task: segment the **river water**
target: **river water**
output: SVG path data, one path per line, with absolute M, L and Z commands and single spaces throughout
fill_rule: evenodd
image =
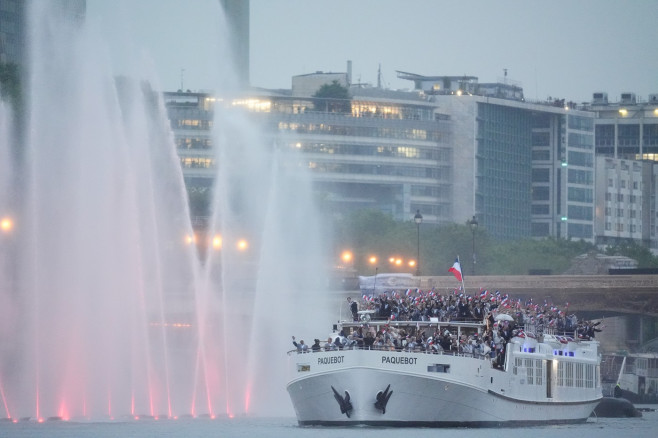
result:
M 455 428 L 443 429 L 421 428 L 406 429 L 371 427 L 348 428 L 320 427 L 299 427 L 295 418 L 251 418 L 221 419 L 150 420 L 99 422 L 73 422 L 53 421 L 42 423 L 29 422 L 9 423 L 0 423 L 0 438 L 72 438 L 83 437 L 104 438 L 129 437 L 133 438 L 170 437 L 198 438 L 205 437 L 231 438 L 236 437 L 261 438 L 281 437 L 292 438 L 346 438 L 355 437 L 399 438 L 401 433 L 410 434 L 415 438 L 443 437 L 458 438 L 462 437 L 475 438 L 488 438 L 506 436 L 530 436 L 537 438 L 576 437 L 581 438 L 656 437 L 658 426 L 658 412 L 643 412 L 643 418 L 590 418 L 585 424 L 556 426 L 514 428 L 478 429 Z

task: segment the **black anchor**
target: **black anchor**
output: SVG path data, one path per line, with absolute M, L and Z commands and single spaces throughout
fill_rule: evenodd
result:
M 341 396 L 335 389 L 332 385 L 331 388 L 334 394 L 334 397 L 338 403 L 340 407 L 341 413 L 345 413 L 348 418 L 350 418 L 350 414 L 353 408 L 353 407 L 350 401 L 350 396 L 348 391 L 345 391 L 345 397 Z
M 376 396 L 375 408 L 382 411 L 382 414 L 385 414 L 387 404 L 393 392 L 392 390 L 389 393 L 390 383 L 383 392 L 379 391 Z

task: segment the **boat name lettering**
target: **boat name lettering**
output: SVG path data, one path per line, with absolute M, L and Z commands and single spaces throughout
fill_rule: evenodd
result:
M 318 364 L 332 364 L 343 363 L 344 356 L 332 356 L 330 357 L 319 357 L 318 360 Z
M 417 358 L 409 357 L 400 357 L 382 356 L 382 360 L 381 363 L 393 364 L 410 365 L 415 365 L 417 360 Z

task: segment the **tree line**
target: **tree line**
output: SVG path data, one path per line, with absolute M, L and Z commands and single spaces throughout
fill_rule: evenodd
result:
M 334 222 L 334 249 L 337 258 L 346 249 L 354 254 L 351 263 L 360 275 L 373 275 L 376 267 L 379 272 L 403 272 L 414 273 L 416 269 L 404 264 L 398 268 L 389 264 L 389 257 L 399 257 L 405 260 L 416 259 L 419 250 L 420 256 L 420 271 L 422 275 L 445 275 L 459 255 L 462 271 L 466 275 L 526 275 L 533 272 L 561 274 L 571 266 L 574 257 L 592 251 L 598 251 L 608 255 L 621 255 L 637 260 L 639 268 L 658 268 L 658 260 L 648 248 L 634 242 L 600 248 L 586 241 L 551 238 L 535 239 L 530 238 L 511 241 L 499 241 L 489 235 L 485 227 L 480 226 L 473 230 L 466 222 L 459 224 L 436 225 L 423 223 L 419 226 L 412 220 L 401 222 L 377 210 L 360 210 Z M 369 260 L 372 256 L 378 258 L 374 264 Z M 473 263 L 473 247 L 475 247 L 475 263 Z

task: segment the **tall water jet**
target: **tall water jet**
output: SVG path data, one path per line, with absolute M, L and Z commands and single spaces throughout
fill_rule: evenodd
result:
M 266 130 L 267 117 L 249 110 L 249 91 L 240 88 L 245 81 L 236 76 L 236 70 L 230 62 L 220 62 L 232 58 L 229 45 L 230 37 L 225 32 L 218 35 L 217 83 L 213 84 L 217 97 L 214 108 L 213 139 L 216 168 L 213 209 L 214 214 L 209 227 L 209 236 L 221 236 L 221 251 L 209 251 L 205 272 L 206 283 L 200 291 L 219 298 L 218 306 L 222 309 L 221 323 L 212 338 L 225 353 L 221 365 L 224 388 L 223 404 L 228 415 L 239 413 L 279 414 L 292 413 L 285 390 L 286 360 L 282 352 L 291 349 L 291 334 L 309 333 L 318 334 L 326 332 L 329 312 L 325 294 L 327 261 L 323 258 L 326 242 L 322 239 L 324 224 L 315 207 L 308 168 L 297 150 L 286 149 L 283 142 L 275 132 Z M 216 29 L 228 30 L 223 14 L 219 10 Z
M 200 259 L 194 246 L 185 244 L 184 236 L 192 234 L 182 174 L 154 77 L 143 69 L 138 80 L 117 78 L 101 42 L 82 21 L 74 20 L 48 2 L 31 2 L 27 125 L 18 214 L 11 245 L 2 245 L 2 260 L 13 260 L 10 275 L 3 268 L 1 300 L 9 306 L 3 313 L 13 323 L 0 339 L 0 389 L 7 417 L 118 418 L 125 416 L 235 415 L 293 413 L 285 393 L 285 351 L 290 348 L 290 334 L 320 333 L 327 328 L 318 313 L 329 314 L 321 293 L 324 277 L 320 220 L 313 207 L 309 180 L 298 156 L 261 135 L 250 114 L 229 105 L 238 91 L 229 64 L 220 68 L 214 134 L 217 168 L 213 218 L 206 235 L 221 238 L 221 250 L 211 249 Z
M 74 20 L 48 2 L 33 2 L 30 16 L 31 44 L 27 102 L 28 110 L 22 210 L 17 228 L 19 269 L 15 286 L 10 292 L 17 302 L 14 312 L 20 317 L 12 335 L 16 357 L 3 359 L 5 390 L 15 416 L 40 418 L 105 417 L 133 414 L 157 415 L 188 411 L 194 381 L 185 375 L 172 379 L 174 369 L 194 367 L 195 354 L 179 355 L 171 349 L 168 317 L 186 292 L 191 299 L 197 271 L 193 250 L 174 244 L 190 229 L 184 187 L 166 121 L 154 93 L 145 85 L 129 81 L 117 81 L 97 41 L 80 21 Z
M 14 197 L 13 170 L 14 155 L 12 146 L 14 135 L 13 112 L 9 103 L 0 98 L 0 291 L 10 291 L 13 286 L 13 280 L 14 264 L 11 256 L 13 243 L 12 236 L 15 224 L 15 201 Z M 0 346 L 4 347 L 11 344 L 11 328 L 15 324 L 14 315 L 11 311 L 15 306 L 15 297 L 7 293 L 0 293 Z M 0 367 L 0 413 L 4 413 L 8 417 L 12 416 L 5 393 L 4 387 L 7 383 Z M 13 352 L 2 349 L 2 354 L 10 354 Z

